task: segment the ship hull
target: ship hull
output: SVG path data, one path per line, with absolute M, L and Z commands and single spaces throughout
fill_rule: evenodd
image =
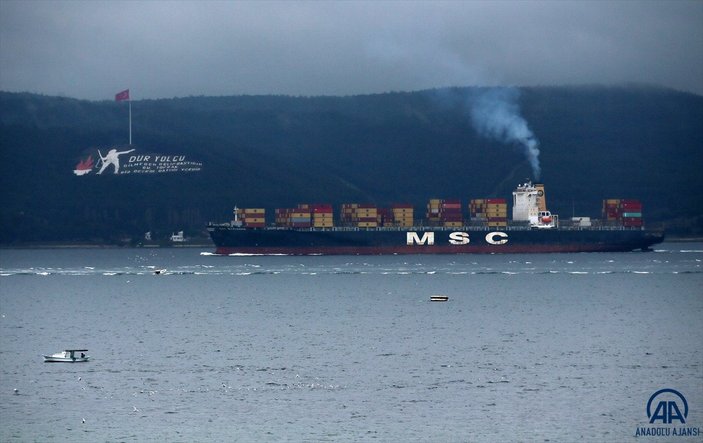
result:
M 351 255 L 432 254 L 546 253 L 571 252 L 623 252 L 637 250 L 646 250 L 664 239 L 663 233 L 636 229 L 603 230 L 597 229 L 580 230 L 552 229 L 545 230 L 505 229 L 492 231 L 455 228 L 449 229 L 412 228 L 400 229 L 303 229 L 299 230 L 274 228 L 250 229 L 216 225 L 208 228 L 218 254 Z

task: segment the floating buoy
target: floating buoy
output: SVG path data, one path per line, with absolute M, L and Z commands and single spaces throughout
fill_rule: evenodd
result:
M 440 302 L 448 301 L 449 297 L 444 295 L 431 295 L 430 297 L 430 301 Z

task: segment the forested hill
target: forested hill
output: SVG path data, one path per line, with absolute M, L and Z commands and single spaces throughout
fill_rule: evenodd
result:
M 703 224 L 703 97 L 661 88 L 641 86 L 612 87 L 584 86 L 576 87 L 544 87 L 501 90 L 462 88 L 344 97 L 237 96 L 132 101 L 132 146 L 128 146 L 128 102 L 95 102 L 22 93 L 0 93 L 0 187 L 1 191 L 0 243 L 91 241 L 113 243 L 151 231 L 159 238 L 181 229 L 188 235 L 202 234 L 206 221 L 227 221 L 233 206 L 266 208 L 272 221 L 274 208 L 314 202 L 334 203 L 362 202 L 386 205 L 395 202 L 414 203 L 417 218 L 430 198 L 459 198 L 466 206 L 470 198 L 501 197 L 509 199 L 515 184 L 536 176 L 521 144 L 498 125 L 476 123 L 475 104 L 497 90 L 507 112 L 524 119 L 539 144 L 540 182 L 545 183 L 549 208 L 563 217 L 578 215 L 599 217 L 603 198 L 642 199 L 646 222 L 663 224 L 673 233 L 701 235 Z M 98 173 L 113 148 L 121 161 L 118 175 L 114 163 Z M 92 169 L 79 175 L 81 162 L 94 161 Z M 151 169 L 149 174 L 135 169 L 140 160 Z M 489 107 L 489 113 L 500 119 L 501 111 Z M 181 162 L 169 170 L 163 164 Z

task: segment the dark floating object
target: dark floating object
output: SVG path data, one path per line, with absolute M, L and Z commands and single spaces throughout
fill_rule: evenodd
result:
M 430 297 L 430 301 L 437 302 L 443 302 L 448 301 L 449 297 L 445 295 L 431 295 Z

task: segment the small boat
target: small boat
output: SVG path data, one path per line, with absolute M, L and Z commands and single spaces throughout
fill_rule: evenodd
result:
M 430 297 L 430 301 L 437 302 L 443 302 L 448 301 L 449 297 L 445 295 L 431 295 Z
M 61 352 L 50 355 L 44 355 L 44 362 L 67 362 L 71 363 L 80 362 L 88 362 L 90 357 L 85 354 L 89 350 L 85 349 L 69 349 Z
M 163 269 L 156 269 L 152 272 L 156 275 L 160 275 L 166 273 L 166 269 L 165 268 Z

